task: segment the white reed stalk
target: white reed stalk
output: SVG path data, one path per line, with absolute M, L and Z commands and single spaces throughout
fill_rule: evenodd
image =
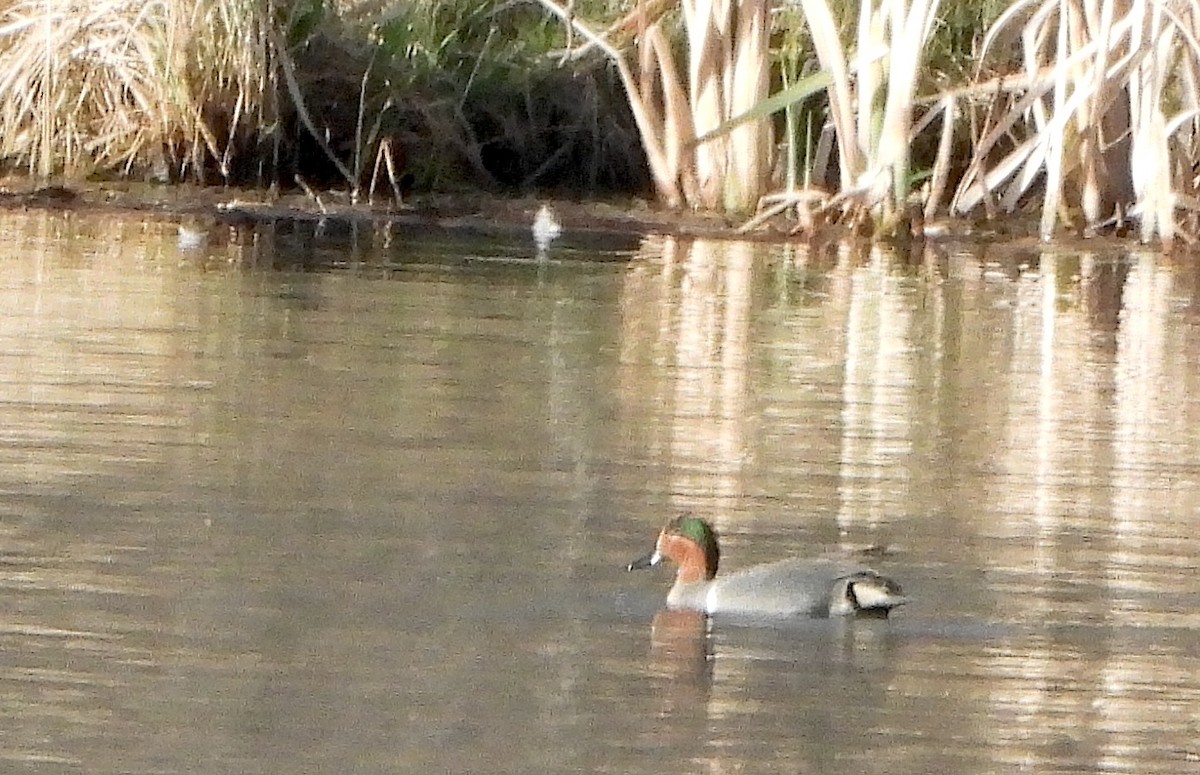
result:
M 729 104 L 725 118 L 729 119 L 743 114 L 767 98 L 770 84 L 769 7 L 767 0 L 741 0 L 737 13 L 737 25 L 734 38 L 734 54 L 729 85 Z M 729 164 L 724 186 L 722 205 L 726 211 L 743 212 L 752 210 L 765 190 L 772 165 L 772 125 L 768 118 L 745 121 L 730 132 L 728 146 Z
M 884 174 L 882 180 L 890 185 L 890 192 L 876 191 L 876 196 L 898 208 L 903 206 L 906 197 L 909 173 L 908 154 L 912 124 L 912 109 L 924 48 L 939 6 L 939 0 L 915 0 L 910 7 L 899 0 L 892 0 L 891 41 L 888 71 L 887 97 L 884 108 L 876 165 Z
M 1045 186 L 1039 230 L 1040 237 L 1046 241 L 1052 236 L 1062 193 L 1064 141 L 1063 131 L 1048 131 L 1043 146 L 1045 150 Z M 1052 102 L 1054 116 L 1067 116 L 1066 108 L 1070 55 L 1068 40 L 1069 18 L 1071 11 L 1068 0 L 1060 0 L 1056 42 L 1057 49 Z M 1061 121 L 1064 130 L 1067 121 Z
M 830 74 L 832 82 L 828 90 L 830 110 L 839 152 L 841 187 L 843 191 L 852 189 L 864 169 L 863 156 L 857 142 L 857 124 L 854 111 L 855 99 L 850 77 L 850 69 L 834 18 L 825 0 L 798 0 L 810 29 L 814 47 L 821 67 Z
M 728 99 L 725 93 L 727 68 L 731 59 L 730 40 L 732 20 L 732 0 L 682 0 L 688 42 L 689 90 L 693 128 L 697 137 L 719 127 L 729 116 L 727 112 Z M 695 166 L 701 206 L 715 209 L 719 204 L 727 170 L 729 137 L 723 134 L 695 148 Z

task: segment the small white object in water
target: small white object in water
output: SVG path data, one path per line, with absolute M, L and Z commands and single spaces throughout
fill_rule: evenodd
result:
M 533 237 L 539 250 L 545 250 L 550 243 L 562 233 L 562 226 L 557 220 L 551 208 L 543 203 L 536 216 L 532 228 Z
M 207 231 L 196 224 L 180 223 L 178 227 L 178 248 L 185 251 L 198 249 L 204 246 L 207 241 Z

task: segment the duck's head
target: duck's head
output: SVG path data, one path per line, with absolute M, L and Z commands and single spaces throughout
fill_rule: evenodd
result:
M 682 515 L 671 520 L 660 532 L 653 551 L 629 564 L 628 571 L 656 566 L 664 559 L 669 559 L 678 566 L 678 580 L 686 583 L 711 580 L 716 576 L 720 554 L 716 534 L 708 523 L 701 519 L 690 515 Z

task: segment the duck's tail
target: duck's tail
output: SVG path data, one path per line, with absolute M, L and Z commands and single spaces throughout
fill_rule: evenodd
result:
M 908 602 L 908 598 L 903 593 L 901 586 L 893 580 L 872 571 L 861 571 L 839 578 L 830 612 L 873 617 L 886 617 L 892 609 Z

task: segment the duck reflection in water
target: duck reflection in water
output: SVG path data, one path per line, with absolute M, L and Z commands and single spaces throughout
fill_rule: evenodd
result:
M 650 665 L 655 675 L 704 690 L 710 687 L 713 675 L 713 657 L 708 617 L 700 611 L 664 608 L 655 615 L 651 628 Z

